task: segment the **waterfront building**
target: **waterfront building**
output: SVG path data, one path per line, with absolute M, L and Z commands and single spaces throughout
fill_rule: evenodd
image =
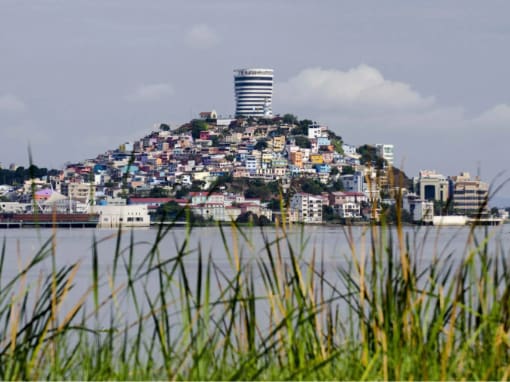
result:
M 235 115 L 244 117 L 255 116 L 272 116 L 273 73 L 272 69 L 247 68 L 234 70 L 234 78 L 236 106 Z
M 100 228 L 113 228 L 121 226 L 126 227 L 146 227 L 150 225 L 150 217 L 148 211 L 148 207 L 147 203 L 142 205 L 99 205 L 90 207 L 90 213 L 98 213 L 100 216 L 98 226 Z
M 347 219 L 360 219 L 361 217 L 361 210 L 360 205 L 359 203 L 345 202 L 346 203 L 338 204 L 333 206 L 333 209 L 337 215 L 341 218 Z
M 413 193 L 408 193 L 403 199 L 403 209 L 409 212 L 412 218 L 413 222 L 419 222 L 427 224 L 432 224 L 433 219 L 434 215 L 434 205 L 432 201 L 426 201 L 422 199 L 417 195 Z
M 487 214 L 488 212 L 488 197 L 489 185 L 486 183 L 479 180 L 478 177 L 471 179 L 470 174 L 466 172 L 462 172 L 459 176 L 455 176 L 451 177 L 453 184 L 453 192 L 454 210 L 460 213 L 470 216 L 470 215 Z
M 293 195 L 290 201 L 290 207 L 292 211 L 297 211 L 298 217 L 298 221 L 304 223 L 322 223 L 322 197 L 304 193 L 298 193 Z
M 449 195 L 449 183 L 447 178 L 441 174 L 437 173 L 433 170 L 421 170 L 418 178 L 414 180 L 415 185 L 415 189 L 421 198 L 426 201 L 436 201 L 447 202 Z

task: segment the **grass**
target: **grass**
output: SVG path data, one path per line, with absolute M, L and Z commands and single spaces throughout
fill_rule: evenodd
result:
M 365 227 L 360 239 L 347 226 L 342 235 L 351 247 L 348 253 L 336 253 L 333 247 L 327 255 L 341 260 L 333 270 L 319 249 L 307 243 L 303 227 L 297 245 L 285 222 L 269 229 L 260 228 L 263 250 L 254 257 L 249 249 L 259 248 L 261 243 L 253 243 L 248 228 L 235 225 L 217 227 L 230 267 L 217 264 L 214 253 L 207 253 L 191 241 L 193 225 L 188 225 L 181 238 L 174 236 L 174 247 L 162 246 L 163 239 L 176 231 L 172 224 L 159 227 L 150 248 L 141 254 L 142 243 L 136 242 L 134 233 L 121 230 L 107 238 L 93 241 L 91 249 L 91 273 L 87 288 L 75 290 L 77 273 L 83 272 L 81 261 L 60 267 L 56 259 L 57 246 L 54 234 L 15 276 L 7 274 L 6 263 L 13 262 L 16 255 L 3 243 L 0 260 L 0 379 L 156 380 L 301 380 L 508 379 L 510 371 L 510 271 L 505 249 L 501 246 L 489 247 L 489 231 L 471 230 L 462 256 L 437 251 L 431 261 L 422 261 L 424 241 L 433 239 L 433 230 L 427 231 L 422 243 L 413 237 L 397 222 L 396 228 L 385 225 Z M 115 241 L 113 261 L 106 270 L 101 267 L 99 248 L 103 240 Z M 50 271 L 41 272 L 41 264 L 49 264 Z

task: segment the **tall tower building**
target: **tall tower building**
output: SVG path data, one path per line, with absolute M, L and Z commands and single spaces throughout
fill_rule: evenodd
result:
M 273 69 L 247 68 L 249 69 L 240 69 L 234 70 L 234 81 L 235 89 L 236 109 L 235 116 L 272 116 Z

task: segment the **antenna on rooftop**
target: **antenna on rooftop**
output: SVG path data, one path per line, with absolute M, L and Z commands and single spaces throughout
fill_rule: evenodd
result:
M 479 181 L 481 178 L 481 162 L 479 159 L 477 162 L 477 177 Z

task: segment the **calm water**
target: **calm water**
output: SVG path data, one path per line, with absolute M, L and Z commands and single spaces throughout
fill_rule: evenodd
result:
M 326 226 L 311 226 L 302 228 L 296 226 L 288 231 L 290 240 L 295 250 L 302 249 L 304 259 L 310 259 L 313 254 L 324 257 L 325 261 L 341 261 L 352 254 L 348 237 L 352 238 L 358 256 L 368 251 L 369 237 L 368 227 L 352 227 L 350 231 L 342 227 Z M 245 239 L 238 233 L 233 237 L 230 227 L 223 228 L 227 243 L 223 242 L 220 231 L 217 227 L 194 228 L 191 233 L 188 247 L 189 253 L 185 261 L 192 263 L 196 261 L 199 248 L 203 254 L 211 254 L 213 259 L 219 264 L 229 262 L 225 245 L 232 251 L 237 247 L 240 253 L 247 257 L 255 257 L 264 255 L 264 239 L 259 228 L 244 228 Z M 117 230 L 97 229 L 75 229 L 57 229 L 55 242 L 57 264 L 69 264 L 81 260 L 84 266 L 90 266 L 94 237 L 98 244 L 99 260 L 102 266 L 111 265 L 115 251 Z M 452 252 L 460 256 L 464 255 L 470 231 L 468 227 L 405 227 L 404 232 L 409 239 L 413 251 L 426 261 L 434 256 Z M 20 261 L 26 261 L 33 256 L 52 235 L 52 229 L 0 229 L 0 242 L 6 246 L 6 266 L 13 271 L 18 268 Z M 135 259 L 142 259 L 149 250 L 157 234 L 156 228 L 123 231 L 120 248 L 126 250 L 129 246 L 132 233 L 135 245 Z M 166 235 L 159 247 L 163 258 L 174 256 L 177 252 L 176 248 L 182 244 L 186 237 L 185 228 L 175 228 Z M 488 228 L 489 248 L 510 248 L 510 224 Z M 270 240 L 276 240 L 276 229 L 264 227 L 263 234 Z M 482 238 L 485 233 L 485 228 L 480 228 L 476 230 L 476 237 Z
M 314 257 L 323 264 L 326 276 L 334 284 L 337 277 L 337 269 L 351 260 L 353 255 L 360 259 L 368 253 L 369 243 L 368 227 L 352 227 L 350 232 L 342 227 L 317 226 L 301 228 L 297 227 L 289 231 L 289 238 L 295 251 L 303 254 L 303 263 L 309 262 Z M 106 296 L 112 291 L 107 281 L 111 273 L 116 243 L 117 230 L 79 229 L 58 229 L 56 233 L 56 261 L 57 267 L 81 262 L 75 282 L 76 286 L 71 295 L 69 305 L 90 287 L 92 279 L 92 244 L 95 238 L 97 243 L 102 296 Z M 197 273 L 198 253 L 211 256 L 216 266 L 227 275 L 232 274 L 232 266 L 225 246 L 232 252 L 238 251 L 246 261 L 267 259 L 264 240 L 274 242 L 281 233 L 272 228 L 264 228 L 263 234 L 258 228 L 244 229 L 245 239 L 238 233 L 233 235 L 230 228 L 224 228 L 226 242 L 223 241 L 220 231 L 217 227 L 195 228 L 191 233 L 185 263 L 192 286 Z M 466 247 L 472 248 L 473 244 L 468 243 L 469 227 L 406 227 L 404 232 L 421 264 L 427 264 L 436 256 L 440 258 L 452 254 L 458 261 L 467 254 Z M 22 265 L 27 263 L 52 235 L 52 229 L 10 229 L 0 231 L 1 240 L 5 245 L 6 255 L 2 279 L 6 280 L 16 275 Z M 133 265 L 135 269 L 139 267 L 149 251 L 157 233 L 156 228 L 147 229 L 125 230 L 121 238 L 121 247 L 127 259 L 131 235 L 135 244 L 133 254 Z M 498 251 L 507 254 L 510 247 L 510 225 L 503 225 L 499 227 L 489 227 L 487 232 L 489 236 L 489 254 Z M 169 259 L 175 256 L 186 237 L 186 229 L 178 228 L 171 231 L 163 240 L 159 248 L 160 259 Z M 29 275 L 28 280 L 34 284 L 39 276 L 49 274 L 51 267 L 51 260 L 42 263 L 36 270 Z M 158 291 L 158 278 L 154 277 L 143 280 L 142 287 L 143 291 Z M 284 259 L 288 254 L 287 244 L 281 243 L 280 250 Z M 482 238 L 486 232 L 484 228 L 476 230 L 477 237 Z M 270 246 L 273 252 L 277 252 L 277 244 Z M 116 282 L 122 282 L 123 278 L 120 272 Z M 125 301 L 126 306 L 129 311 L 129 302 Z M 353 250 L 349 244 L 350 240 L 353 244 Z M 145 264 L 141 269 L 148 269 Z M 179 283 L 177 276 L 175 286 Z

